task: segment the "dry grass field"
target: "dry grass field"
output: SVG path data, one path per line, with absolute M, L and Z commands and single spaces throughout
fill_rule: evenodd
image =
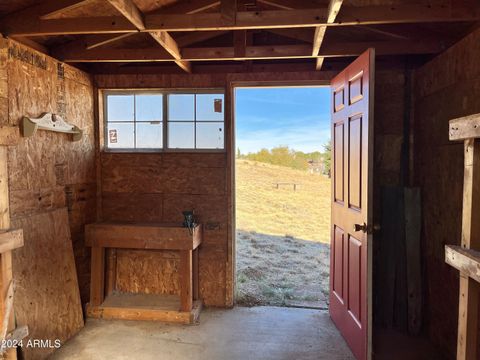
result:
M 328 293 L 330 214 L 330 178 L 284 167 L 245 160 L 237 159 L 236 169 L 237 283 L 237 302 L 248 306 L 255 305 L 302 306 L 327 307 L 328 303 Z M 297 190 L 293 191 L 293 185 L 281 185 L 277 190 L 276 183 L 297 184 Z

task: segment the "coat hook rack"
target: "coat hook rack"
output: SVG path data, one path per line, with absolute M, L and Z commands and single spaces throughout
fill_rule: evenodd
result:
M 20 125 L 22 134 L 25 137 L 29 137 L 34 135 L 38 129 L 56 132 L 71 134 L 73 135 L 73 141 L 77 141 L 81 140 L 83 133 L 81 129 L 74 125 L 68 123 L 60 116 L 56 114 L 48 113 L 44 113 L 41 117 L 37 118 L 32 118 L 25 116 L 23 117 Z

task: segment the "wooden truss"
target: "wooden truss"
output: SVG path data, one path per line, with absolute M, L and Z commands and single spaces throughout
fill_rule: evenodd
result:
M 407 39 L 394 35 L 394 40 L 377 42 L 325 43 L 325 35 L 329 27 L 365 26 L 381 24 L 391 24 L 476 21 L 480 18 L 480 7 L 470 7 L 459 5 L 454 7 L 429 5 L 367 6 L 360 7 L 342 6 L 343 0 L 330 0 L 329 7 L 319 7 L 318 2 L 307 0 L 303 1 L 285 0 L 256 0 L 274 9 L 251 11 L 245 3 L 235 0 L 183 0 L 150 13 L 142 13 L 133 0 L 107 0 L 112 8 L 112 16 L 96 16 L 77 18 L 65 18 L 61 15 L 86 5 L 92 0 L 48 0 L 0 19 L 0 32 L 7 36 L 32 42 L 28 37 L 71 35 L 83 35 L 80 39 L 52 49 L 52 54 L 67 62 L 111 62 L 172 61 L 187 72 L 191 72 L 191 61 L 316 58 L 316 67 L 319 71 L 326 57 L 355 56 L 370 47 L 375 47 L 378 54 L 418 54 L 439 53 L 445 45 L 430 39 Z M 302 41 L 306 45 L 253 46 L 246 32 L 251 30 L 264 30 Z M 148 48 L 123 48 L 107 46 L 138 33 L 147 33 L 159 46 Z M 189 45 L 222 35 L 229 31 L 234 31 L 234 42 L 231 47 L 189 48 Z M 172 36 L 171 32 L 191 32 L 187 35 Z M 301 30 L 315 29 L 312 35 Z

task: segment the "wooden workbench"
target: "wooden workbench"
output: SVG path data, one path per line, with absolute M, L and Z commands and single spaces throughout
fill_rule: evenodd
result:
M 85 231 L 86 237 L 86 245 L 92 247 L 91 270 L 91 283 L 90 302 L 87 306 L 87 316 L 101 318 L 112 318 L 138 320 L 154 320 L 171 322 L 192 323 L 197 320 L 202 305 L 198 295 L 198 248 L 202 241 L 202 225 L 196 225 L 191 234 L 188 229 L 179 224 L 139 223 L 119 223 L 106 222 L 86 225 Z M 105 285 L 105 248 L 125 249 L 162 250 L 178 251 L 180 256 L 179 274 L 180 290 L 180 296 L 156 294 L 126 294 L 118 293 L 114 290 L 106 294 Z

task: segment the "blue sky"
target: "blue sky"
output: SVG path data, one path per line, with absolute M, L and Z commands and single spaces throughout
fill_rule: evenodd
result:
M 291 88 L 242 88 L 236 89 L 236 145 L 243 154 L 257 151 L 263 148 L 271 149 L 276 146 L 286 145 L 296 150 L 307 152 L 323 150 L 323 146 L 330 138 L 330 91 L 328 87 L 314 87 Z

